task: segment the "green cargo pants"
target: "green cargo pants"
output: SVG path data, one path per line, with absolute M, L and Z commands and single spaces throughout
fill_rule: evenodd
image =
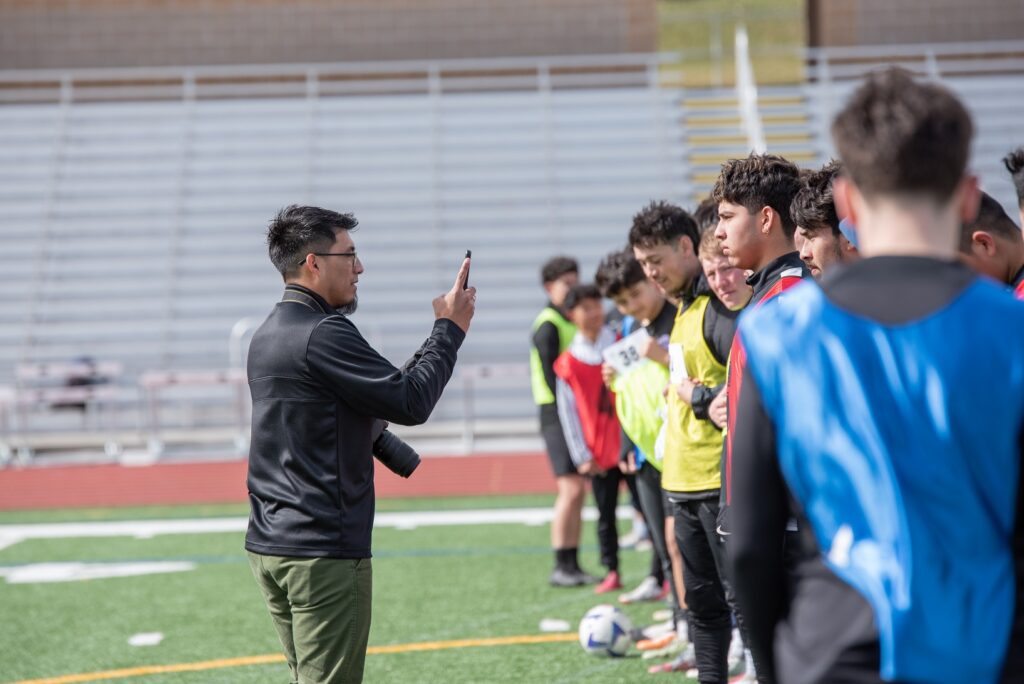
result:
M 292 684 L 347 684 L 362 682 L 371 618 L 372 584 L 371 559 L 306 558 L 267 556 L 248 552 L 249 563 L 264 596 L 292 673 Z

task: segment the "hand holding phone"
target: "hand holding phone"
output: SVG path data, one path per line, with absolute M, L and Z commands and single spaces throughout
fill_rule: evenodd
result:
M 433 306 L 436 318 L 448 318 L 464 331 L 468 331 L 471 320 L 475 312 L 476 289 L 468 285 L 471 251 L 467 250 L 466 255 L 461 265 L 451 290 L 433 300 Z

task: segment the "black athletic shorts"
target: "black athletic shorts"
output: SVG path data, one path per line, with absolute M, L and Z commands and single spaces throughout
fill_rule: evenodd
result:
M 540 405 L 540 421 L 541 433 L 552 468 L 556 477 L 577 473 L 567 446 L 558 416 L 556 404 Z

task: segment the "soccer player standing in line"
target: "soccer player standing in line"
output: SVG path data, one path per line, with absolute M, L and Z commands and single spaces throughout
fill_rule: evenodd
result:
M 811 274 L 793 246 L 795 224 L 790 213 L 791 204 L 800 187 L 800 171 L 794 164 L 779 156 L 767 154 L 753 154 L 745 159 L 728 161 L 723 166 L 711 196 L 719 203 L 719 221 L 715 234 L 722 244 L 723 251 L 733 266 L 754 271 L 747 282 L 754 288 L 750 306 L 756 306 L 771 299 Z M 734 345 L 730 353 L 728 378 L 726 391 L 718 396 L 712 413 L 724 403 L 728 405 L 724 453 L 722 461 L 722 502 L 718 530 L 723 535 L 729 534 L 728 507 L 731 503 L 731 438 L 736 429 L 735 407 L 741 388 L 743 357 L 742 350 Z
M 1024 682 L 1024 524 L 1020 493 L 1024 439 L 1024 307 L 1000 286 L 976 275 L 956 260 L 961 223 L 973 219 L 979 202 L 976 181 L 965 173 L 973 125 L 957 97 L 938 85 L 915 82 L 907 72 L 893 69 L 870 76 L 835 118 L 831 130 L 845 169 L 834 190 L 839 211 L 856 222 L 862 259 L 823 281 L 822 287 L 801 287 L 745 316 L 736 338 L 748 357 L 735 417 L 742 428 L 733 435 L 733 513 L 729 549 L 738 599 L 760 659 L 784 682 Z M 800 521 L 798 563 L 786 565 L 782 546 L 788 519 L 795 514 Z
M 560 425 L 555 396 L 556 377 L 553 368 L 554 361 L 568 347 L 576 333 L 576 328 L 566 317 L 562 307 L 567 293 L 578 281 L 578 263 L 572 258 L 561 256 L 548 260 L 541 269 L 541 281 L 550 301 L 533 322 L 530 355 L 531 384 L 534 401 L 539 407 L 541 433 L 556 480 L 557 493 L 551 530 L 551 541 L 555 559 L 555 566 L 550 576 L 550 585 L 558 587 L 571 587 L 595 582 L 596 578 L 582 571 L 578 563 L 578 550 L 581 527 L 581 514 L 586 492 L 586 479 L 575 468 Z
M 835 208 L 832 186 L 840 171 L 840 165 L 834 160 L 819 170 L 805 174 L 801 180 L 801 186 L 791 204 L 790 211 L 793 220 L 797 226 L 795 236 L 804 240 L 798 249 L 801 258 L 806 264 L 815 278 L 819 278 L 833 266 L 852 261 L 859 257 L 857 249 L 840 231 L 840 221 Z
M 602 351 L 615 342 L 615 334 L 605 325 L 601 294 L 595 285 L 576 284 L 568 292 L 562 305 L 577 331 L 570 345 L 556 360 L 553 366 L 556 376 L 556 403 L 563 433 L 576 471 L 590 478 L 599 514 L 597 531 L 602 563 L 607 569 L 606 577 L 599 587 L 600 593 L 621 588 L 619 573 L 619 542 L 616 523 L 616 510 L 619 490 L 624 475 L 619 468 L 621 429 L 615 413 L 615 397 L 604 383 L 601 370 L 603 362 Z
M 657 411 L 664 406 L 663 390 L 668 380 L 667 357 L 664 364 L 647 357 L 642 363 L 635 364 L 626 375 L 612 375 L 613 371 L 609 365 L 607 379 L 616 399 L 617 413 L 625 435 L 634 446 L 635 476 L 640 506 L 649 528 L 654 551 L 650 573 L 637 588 L 620 596 L 621 603 L 655 600 L 664 595 L 663 588 L 667 579 L 676 605 L 680 605 L 672 577 L 671 563 L 666 542 L 665 523 L 666 516 L 661 485 L 661 463 L 655 459 L 654 446 L 663 421 Z M 648 279 L 631 251 L 627 249 L 609 254 L 600 263 L 595 275 L 595 282 L 604 296 L 610 298 L 623 315 L 632 317 L 645 328 L 659 349 L 650 348 L 648 354 L 665 353 L 674 319 L 675 308 L 666 299 L 660 288 Z
M 629 236 L 630 245 L 648 277 L 670 295 L 679 298 L 680 304 L 669 340 L 670 380 L 676 385 L 693 378 L 700 382 L 690 384 L 687 403 L 675 390 L 668 391 L 662 486 L 674 512 L 676 540 L 682 554 L 690 639 L 701 683 L 727 681 L 727 657 L 731 635 L 731 609 L 721 580 L 724 560 L 720 540 L 715 532 L 720 483 L 721 431 L 707 419 L 707 408 L 716 388 L 725 381 L 725 364 L 735 329 L 736 314 L 710 295 L 697 254 L 700 237 L 695 221 L 687 212 L 669 203 L 653 203 L 635 217 Z M 685 654 L 662 669 L 671 671 L 690 667 Z
M 982 191 L 978 214 L 974 221 L 963 224 L 960 236 L 960 255 L 965 264 L 980 273 L 1010 286 L 1019 300 L 1024 298 L 1024 234 L 1014 223 L 995 199 Z

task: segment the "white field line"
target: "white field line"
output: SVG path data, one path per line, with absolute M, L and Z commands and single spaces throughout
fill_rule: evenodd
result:
M 197 565 L 192 562 L 155 562 L 107 563 L 59 562 L 61 563 L 40 563 L 7 567 L 0 566 L 0 577 L 4 577 L 8 584 L 47 583 L 69 582 L 100 579 L 130 577 L 145 575 L 193 571 Z
M 222 518 L 158 520 L 0 525 L 0 550 L 24 540 L 97 537 L 130 537 L 145 539 L 168 534 L 245 533 L 248 521 L 245 517 Z M 375 517 L 375 528 L 414 529 L 418 527 L 499 524 L 519 524 L 538 526 L 550 523 L 554 512 L 549 508 L 510 508 L 496 509 L 378 513 Z M 632 519 L 632 507 L 619 505 L 617 512 L 618 519 Z M 588 507 L 583 510 L 583 519 L 593 521 L 598 517 L 596 508 Z

